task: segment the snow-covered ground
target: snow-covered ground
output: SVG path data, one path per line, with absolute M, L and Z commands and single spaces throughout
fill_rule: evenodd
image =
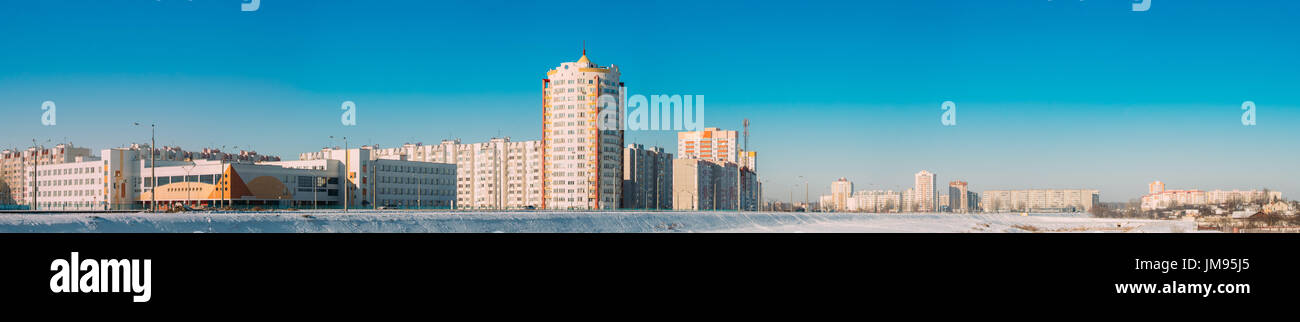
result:
M 318 232 L 552 232 L 770 232 L 790 233 L 795 232 L 921 232 L 925 233 L 984 232 L 1196 232 L 1195 223 L 1180 221 L 1101 219 L 1078 214 L 1037 214 L 1026 216 L 1015 214 L 837 214 L 815 213 L 713 212 L 468 212 L 443 211 L 286 211 L 282 212 L 203 212 L 172 214 L 0 214 L 0 233 L 43 232 L 154 232 L 177 233 L 206 232 L 258 232 L 279 233 Z

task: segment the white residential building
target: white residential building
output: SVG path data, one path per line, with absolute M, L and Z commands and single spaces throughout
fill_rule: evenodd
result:
M 831 183 L 832 200 L 831 207 L 837 211 L 849 211 L 849 199 L 852 195 L 853 191 L 853 183 L 842 177 Z
M 1027 190 L 986 190 L 981 198 L 984 211 L 989 212 L 1030 211 L 1041 212 L 1078 211 L 1087 212 L 1100 202 L 1098 190 L 1084 189 L 1031 189 Z
M 543 207 L 550 209 L 616 209 L 621 201 L 623 129 L 600 129 L 597 123 L 622 124 L 624 105 L 619 69 L 616 65 L 598 66 L 590 61 L 584 51 L 582 57 L 575 62 L 566 62 L 548 72 L 542 84 L 543 96 L 543 143 L 544 147 L 543 180 Z M 613 99 L 607 107 L 598 103 L 602 95 Z M 600 121 L 597 115 L 609 117 Z
M 1207 192 L 1200 190 L 1166 190 L 1163 182 L 1155 181 L 1149 184 L 1149 193 L 1141 198 L 1141 210 L 1156 210 L 1179 206 L 1217 205 L 1232 202 L 1250 202 L 1278 200 L 1282 198 L 1281 193 L 1276 191 L 1250 190 L 1215 190 Z
M 923 170 L 915 174 L 914 193 L 916 207 L 913 211 L 920 212 L 933 212 L 938 210 L 937 185 L 937 176 L 929 171 Z
M 916 201 L 916 192 L 915 188 L 907 188 L 902 194 L 902 200 L 901 212 L 912 212 L 916 211 L 918 203 Z
M 1216 204 L 1228 203 L 1229 201 L 1250 202 L 1261 200 L 1269 201 L 1282 199 L 1282 193 L 1278 191 L 1250 190 L 1237 190 L 1212 190 L 1207 193 L 1207 201 Z
M 487 142 L 465 144 L 458 140 L 444 140 L 439 145 L 406 144 L 401 147 L 375 150 L 379 158 L 384 159 L 405 157 L 409 161 L 457 164 L 457 209 L 515 209 L 542 208 L 543 191 L 543 141 L 512 141 L 507 137 L 491 139 Z
M 696 159 L 685 159 L 679 158 L 673 160 L 673 205 L 676 210 L 758 210 L 758 192 L 762 190 L 755 173 L 735 163 Z
M 38 166 L 35 174 L 36 182 L 35 189 L 29 189 L 23 204 L 33 206 L 32 210 L 72 211 L 77 210 L 102 210 L 107 202 L 105 199 L 104 164 L 98 157 L 88 156 L 77 157 L 71 162 L 60 163 Z M 34 171 L 32 167 L 27 167 L 25 172 L 30 174 Z M 25 186 L 32 187 L 30 178 Z
M 31 181 L 29 167 L 34 165 L 41 166 L 75 162 L 78 157 L 92 157 L 91 151 L 86 148 L 76 147 L 70 143 L 56 144 L 53 148 L 34 147 L 23 150 L 6 150 L 0 151 L 0 205 L 28 205 L 27 201 L 29 197 L 31 186 L 26 184 Z
M 857 202 L 856 209 L 861 212 L 873 212 L 877 213 L 888 212 L 898 212 L 903 211 L 904 205 L 904 193 L 891 190 L 876 190 L 864 191 L 866 190 L 855 193 L 854 197 Z

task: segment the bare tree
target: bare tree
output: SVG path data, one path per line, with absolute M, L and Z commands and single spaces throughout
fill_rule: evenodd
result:
M 1090 210 L 1090 214 L 1095 217 L 1101 218 L 1102 217 L 1106 217 L 1107 211 L 1107 206 L 1103 204 L 1098 204 L 1093 206 Z

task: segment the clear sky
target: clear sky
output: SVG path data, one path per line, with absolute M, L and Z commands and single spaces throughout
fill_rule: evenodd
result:
M 579 57 L 584 40 L 591 60 L 600 65 L 618 64 L 631 93 L 705 95 L 707 126 L 739 130 L 743 118 L 751 119 L 751 147 L 760 153 L 759 169 L 769 196 L 784 200 L 800 175 L 810 180 L 814 200 L 839 176 L 855 181 L 857 189 L 905 189 L 922 168 L 937 173 L 940 181 L 966 180 L 974 190 L 1033 188 L 1096 188 L 1107 202 L 1140 197 L 1150 180 L 1164 180 L 1171 189 L 1272 188 L 1291 198 L 1300 197 L 1300 61 L 1300 3 L 1293 1 L 1154 0 L 1148 12 L 1133 12 L 1127 0 L 822 1 L 262 1 L 258 12 L 240 12 L 238 0 L 159 0 L 69 1 L 8 1 L 0 17 L 0 147 L 28 147 L 33 139 L 67 141 L 97 149 L 148 140 L 148 128 L 131 127 L 132 122 L 159 122 L 159 143 L 187 148 L 234 146 L 289 158 L 331 144 L 327 136 L 348 136 L 353 144 L 435 143 L 448 137 L 476 143 L 499 135 L 518 140 L 540 139 L 541 83 L 547 70 Z M 627 141 L 675 149 L 675 132 L 629 132 Z M 339 122 L 341 101 L 356 101 L 359 124 L 347 128 Z M 949 99 L 958 105 L 958 125 L 942 127 L 940 104 Z M 1241 104 L 1247 100 L 1257 103 L 1257 126 L 1241 126 Z M 57 126 L 41 126 L 41 101 L 57 103 Z

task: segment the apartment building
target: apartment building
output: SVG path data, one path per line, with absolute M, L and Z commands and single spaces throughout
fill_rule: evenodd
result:
M 15 150 L 11 149 L 0 151 L 0 205 L 29 205 L 26 201 L 31 189 L 26 183 L 31 181 L 30 172 L 27 168 L 34 166 L 43 166 L 74 162 L 79 158 L 92 157 L 91 151 L 87 148 L 77 147 L 69 143 L 56 144 L 53 148 L 34 147 L 23 150 Z
M 405 157 L 408 161 L 456 164 L 457 170 L 456 184 L 457 188 L 456 204 L 459 209 L 514 209 L 543 208 L 543 176 L 544 150 L 542 141 L 511 141 L 509 137 L 491 139 L 487 142 L 465 144 L 459 139 L 442 141 L 439 145 L 406 144 L 401 147 L 375 150 L 379 158 L 384 159 Z
M 101 210 L 107 202 L 105 190 L 103 163 L 97 156 L 76 157 L 75 161 L 26 168 L 27 177 L 36 179 L 35 184 L 29 179 L 24 184 L 30 190 L 24 199 L 23 204 L 31 206 L 33 210 L 55 210 L 60 211 L 83 210 Z
M 914 189 L 914 198 L 915 207 L 914 211 L 919 212 L 933 212 L 938 210 L 937 176 L 929 171 L 923 170 L 915 174 Z
M 1204 191 L 1195 189 L 1189 190 L 1166 190 L 1164 182 L 1156 181 L 1149 184 L 1149 193 L 1141 198 L 1141 210 L 1153 210 L 1164 209 L 1177 206 L 1193 206 L 1214 204 L 1215 205 L 1233 202 L 1251 202 L 1263 200 L 1268 201 L 1282 199 L 1281 193 L 1276 191 L 1250 190 L 1233 190 L 1229 191 L 1223 190 Z
M 542 83 L 543 99 L 543 190 L 542 205 L 549 209 L 616 209 L 621 201 L 624 131 L 618 127 L 602 129 L 597 124 L 622 124 L 624 106 L 619 68 L 615 65 L 599 66 L 590 61 L 584 50 L 583 55 L 575 62 L 566 62 L 548 72 Z M 608 104 L 598 104 L 602 96 L 609 98 Z M 608 118 L 598 120 L 597 115 Z
M 951 181 L 949 185 L 948 194 L 948 200 L 949 209 L 953 212 L 962 213 L 969 212 L 976 207 L 972 205 L 967 181 Z
M 903 207 L 904 193 L 891 190 L 863 190 L 855 193 L 850 204 L 852 209 L 849 211 L 871 212 L 878 213 L 903 211 Z
M 623 163 L 622 208 L 629 209 L 673 209 L 673 162 L 674 158 L 672 154 L 659 147 L 648 147 L 638 144 L 629 144 L 624 148 Z
M 1084 189 L 1030 189 L 1026 190 L 989 190 L 984 192 L 981 198 L 983 211 L 988 212 L 1030 211 L 1039 212 L 1087 212 L 1100 202 L 1098 190 Z
M 830 204 L 833 209 L 837 211 L 850 211 L 849 202 L 853 192 L 853 183 L 842 177 L 831 183 L 832 200 Z
M 697 159 L 673 159 L 673 200 L 674 210 L 757 210 L 761 187 L 754 172 L 740 166 L 736 163 Z
M 706 128 L 700 131 L 688 131 L 678 132 L 678 149 L 679 157 L 684 158 L 710 160 L 737 163 L 741 163 L 741 148 L 739 144 L 737 131 L 727 130 L 721 130 L 717 128 Z

